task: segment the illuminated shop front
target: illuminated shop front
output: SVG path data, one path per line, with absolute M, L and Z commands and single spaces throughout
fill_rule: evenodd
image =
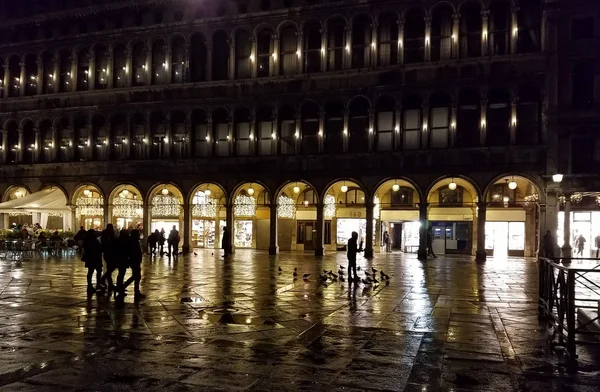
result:
M 225 211 L 221 207 L 224 203 L 224 196 L 223 192 L 218 186 L 211 184 L 201 184 L 197 189 L 193 196 L 191 203 L 192 226 L 191 231 L 191 236 L 192 246 L 198 248 L 221 248 L 221 234 L 226 224 L 224 217 Z
M 33 225 L 33 218 L 32 213 L 27 211 L 19 212 L 15 211 L 10 213 L 4 213 L 4 218 L 3 222 L 4 224 L 3 228 L 10 228 L 13 224 L 13 223 L 20 227 L 24 224 Z M 4 195 L 3 202 L 19 199 L 30 194 L 28 190 L 22 187 L 13 187 L 8 190 L 8 192 Z
M 170 185 L 163 185 L 156 188 L 155 192 L 151 197 L 151 217 L 150 228 L 152 232 L 164 230 L 167 237 L 173 226 L 180 232 L 180 237 L 184 238 L 181 232 L 183 211 L 182 206 L 182 196 L 178 189 Z
M 132 229 L 142 225 L 143 223 L 143 202 L 140 192 L 135 187 L 127 185 L 123 185 L 116 188 L 112 193 L 109 208 L 111 211 L 112 220 L 111 221 L 116 229 Z
M 93 186 L 84 186 L 75 193 L 76 217 L 76 228 L 82 226 L 86 229 L 102 230 L 104 225 L 104 198 L 98 189 Z
M 237 248 L 249 248 L 265 250 L 269 250 L 270 232 L 270 201 L 268 192 L 259 184 L 251 184 L 243 186 L 239 189 L 234 199 L 233 245 Z
M 575 193 L 571 197 L 570 227 L 571 241 L 570 245 L 573 249 L 573 255 L 583 257 L 591 257 L 595 258 L 597 249 L 595 245 L 595 238 L 600 235 L 600 195 L 590 193 L 588 194 Z M 565 216 L 564 211 L 558 211 L 558 228 L 556 236 L 558 244 L 561 248 L 564 244 L 564 222 Z M 585 240 L 582 255 L 577 255 L 577 239 L 581 234 Z M 564 197 L 561 197 L 561 208 L 564 208 Z

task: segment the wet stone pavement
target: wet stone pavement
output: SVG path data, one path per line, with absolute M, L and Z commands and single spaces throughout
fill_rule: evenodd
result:
M 142 289 L 148 298 L 136 304 L 130 295 L 121 305 L 105 294 L 86 298 L 85 271 L 79 259 L 39 259 L 19 262 L 0 260 L 0 391 L 142 390 L 147 391 L 370 391 L 600 391 L 600 360 L 584 348 L 580 351 L 581 371 L 568 376 L 546 344 L 547 331 L 537 320 L 537 265 L 533 259 L 490 260 L 484 265 L 477 265 L 469 257 L 442 257 L 422 263 L 412 255 L 378 255 L 371 261 L 360 259 L 361 273 L 374 267 L 390 276 L 389 282 L 373 286 L 336 281 L 322 284 L 318 275 L 323 269 L 337 271 L 339 264 L 345 264 L 344 253 L 327 255 L 320 260 L 309 254 L 287 253 L 270 258 L 266 253 L 241 250 L 227 263 L 209 250 L 171 262 L 166 258 L 144 259 Z M 300 279 L 293 281 L 292 268 L 297 267 Z M 312 273 L 306 283 L 301 277 L 303 273 Z

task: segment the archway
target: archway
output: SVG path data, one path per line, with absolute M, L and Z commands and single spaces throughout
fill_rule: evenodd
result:
M 496 178 L 487 188 L 485 195 L 487 206 L 485 229 L 485 245 L 486 255 L 498 258 L 504 258 L 512 256 L 527 257 L 535 256 L 536 249 L 539 242 L 539 235 L 538 223 L 539 215 L 538 211 L 540 192 L 534 183 L 525 177 L 517 175 L 507 175 Z M 573 226 L 574 230 L 586 232 L 591 241 L 591 228 L 589 222 L 585 223 L 581 222 L 577 227 Z M 563 225 L 559 223 L 558 240 L 563 241 Z M 559 212 L 558 218 L 560 223 L 564 222 L 564 213 Z
M 269 249 L 270 243 L 270 193 L 263 185 L 251 182 L 240 185 L 235 192 L 232 199 L 233 203 L 233 229 L 230 234 L 232 237 L 232 243 L 235 248 L 250 248 L 264 250 Z
M 366 243 L 367 223 L 366 199 L 364 190 L 358 183 L 351 180 L 339 180 L 328 187 L 323 197 L 325 226 L 324 233 L 324 248 L 331 250 L 344 250 L 354 230 L 359 234 L 359 242 Z
M 124 229 L 135 228 L 143 224 L 143 198 L 141 193 L 137 187 L 129 184 L 123 184 L 114 188 L 110 194 L 109 199 L 109 213 L 111 222 L 115 227 L 117 229 Z
M 278 242 L 279 249 L 283 251 L 290 250 L 296 250 L 313 251 L 321 244 L 317 240 L 317 207 L 319 197 L 314 188 L 309 183 L 302 181 L 290 182 L 283 186 L 277 194 Z
M 476 249 L 477 227 L 474 223 L 477 217 L 477 204 L 479 200 L 479 192 L 473 182 L 464 177 L 447 177 L 439 180 L 431 186 L 427 196 L 427 201 L 429 205 L 426 230 L 431 230 L 433 241 L 433 250 L 435 254 L 474 254 Z
M 373 200 L 375 211 L 373 216 L 376 220 L 375 233 L 375 249 L 384 252 L 391 252 L 397 250 L 407 253 L 416 253 L 419 245 L 419 230 L 420 226 L 419 215 L 420 192 L 411 182 L 405 179 L 389 179 L 379 185 L 375 192 Z M 385 242 L 386 232 L 390 241 Z
M 150 212 L 149 216 L 150 220 L 150 228 L 151 232 L 164 230 L 167 237 L 173 226 L 180 232 L 180 237 L 183 238 L 182 228 L 183 226 L 183 197 L 179 188 L 171 184 L 159 184 L 153 188 L 149 196 Z
M 26 223 L 30 226 L 33 222 L 32 214 L 28 212 L 27 213 L 16 212 L 18 213 L 3 213 L 4 219 L 4 228 L 10 228 L 14 223 L 19 227 Z M 30 191 L 26 188 L 22 186 L 12 186 L 7 189 L 4 194 L 2 200 L 4 202 L 14 200 L 21 198 L 30 194 Z
M 192 221 L 191 222 L 191 246 L 195 248 L 207 248 L 220 249 L 221 243 L 223 229 L 226 225 L 226 212 L 225 208 L 226 200 L 226 194 L 220 185 L 213 183 L 203 183 L 196 186 L 190 197 L 190 204 Z
M 104 196 L 101 190 L 94 185 L 89 184 L 81 186 L 76 190 L 73 196 L 73 201 L 76 207 L 74 227 L 78 227 L 82 226 L 86 229 L 102 230 L 104 226 Z

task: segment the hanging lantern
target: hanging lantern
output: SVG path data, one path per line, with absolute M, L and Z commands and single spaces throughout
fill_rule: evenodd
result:
M 400 186 L 399 185 L 395 183 L 392 187 L 392 191 L 395 192 L 397 192 L 400 188 Z
M 254 194 L 254 190 L 251 186 L 247 191 L 248 195 L 252 196 Z
M 341 187 L 341 191 L 342 193 L 346 193 L 348 191 L 348 187 L 346 186 L 345 181 L 344 183 Z
M 308 207 L 309 204 L 308 200 L 305 200 L 304 203 L 304 207 Z
M 297 194 L 300 192 L 300 189 L 297 185 L 293 187 L 293 192 Z
M 167 188 L 163 188 L 161 192 L 162 192 L 163 195 L 168 195 L 169 192 Z
M 449 182 L 448 188 L 451 190 L 455 190 L 457 188 L 457 184 L 454 182 L 453 177 L 450 183 Z
M 208 189 L 207 190 L 206 189 L 204 193 L 206 196 L 210 196 L 211 195 L 211 191 Z
M 92 193 L 89 189 L 85 189 L 83 192 L 84 196 L 89 197 L 90 197 Z
M 514 178 L 512 178 L 510 182 L 508 184 L 508 188 L 512 190 L 515 190 L 517 188 L 517 184 L 514 180 Z
M 129 192 L 127 189 L 125 189 L 122 191 L 122 195 L 124 196 L 128 196 Z

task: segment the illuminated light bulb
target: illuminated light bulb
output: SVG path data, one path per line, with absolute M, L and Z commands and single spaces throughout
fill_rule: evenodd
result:
M 454 121 L 451 122 L 451 127 L 455 129 L 456 127 L 456 122 Z
M 400 188 L 401 187 L 397 184 L 395 184 L 392 186 L 392 190 L 395 192 L 397 192 Z
M 54 75 L 50 74 L 47 76 L 51 79 L 54 77 L 52 76 Z
M 348 45 L 347 44 L 345 48 L 348 53 L 350 50 L 350 46 Z
M 141 66 L 143 67 L 141 68 L 146 69 L 146 66 L 144 65 Z
M 167 188 L 163 188 L 161 192 L 163 195 L 168 195 L 169 192 Z
M 275 62 L 277 59 L 277 54 L 275 53 L 273 53 L 272 56 Z
M 323 132 L 321 129 L 318 133 L 319 137 L 323 137 Z
M 348 188 L 345 184 L 341 186 L 341 191 L 342 193 L 346 193 L 348 190 Z
M 395 132 L 398 133 L 399 132 L 399 128 L 397 125 L 395 128 Z
M 373 133 L 373 128 L 369 128 L 369 133 Z
M 175 74 L 178 75 L 180 74 L 176 71 Z
M 86 70 L 83 72 L 87 75 L 90 73 L 88 72 L 90 71 Z
M 294 185 L 293 192 L 297 194 L 298 193 L 300 192 L 300 188 L 296 185 L 295 187 Z
M 122 70 L 126 71 L 126 67 L 122 67 Z
M 124 189 L 122 192 L 123 195 L 126 196 L 130 193 L 129 192 L 127 189 Z
M 22 196 L 22 192 L 20 191 L 16 191 L 14 194 L 14 195 L 16 198 L 20 198 Z
M 91 196 L 92 192 L 90 190 L 86 189 L 83 192 L 84 195 L 88 197 Z
M 557 174 L 552 175 L 553 182 L 558 183 L 562 182 L 564 176 L 562 175 L 564 174 L 555 173 Z
M 106 73 L 106 69 L 102 69 L 102 72 Z
M 247 191 L 248 195 L 252 196 L 254 194 L 254 190 L 251 186 Z
M 274 133 L 271 134 L 272 139 L 276 139 L 276 134 Z
M 205 139 L 206 139 L 207 142 L 211 141 L 210 140 L 210 136 L 207 135 Z
M 487 121 L 483 120 L 481 122 L 481 127 L 485 127 L 486 126 L 486 122 Z
M 304 202 L 304 206 L 307 207 L 308 207 L 309 203 L 308 200 L 305 200 Z
M 455 190 L 457 188 L 457 184 L 452 180 L 453 181 L 449 183 L 448 188 L 451 190 Z
M 143 140 L 143 143 L 147 144 L 148 141 L 147 138 L 143 138 L 142 142 Z
M 512 190 L 513 190 L 517 188 L 517 183 L 513 180 L 508 183 L 508 188 Z
M 203 193 L 207 196 L 210 196 L 211 195 L 211 191 L 208 189 Z
M 504 196 L 503 198 L 503 202 L 506 203 L 508 203 L 510 199 L 509 198 L 508 196 Z
M 67 76 L 69 76 L 70 78 L 71 74 L 70 72 L 69 72 L 67 72 Z
M 250 61 L 253 62 L 254 62 L 255 57 L 254 56 L 252 53 L 249 57 Z
M 297 57 L 301 57 L 301 53 L 300 50 L 296 50 L 298 51 L 296 53 Z
M 294 135 L 297 140 L 299 137 L 299 133 L 297 132 L 296 131 Z

